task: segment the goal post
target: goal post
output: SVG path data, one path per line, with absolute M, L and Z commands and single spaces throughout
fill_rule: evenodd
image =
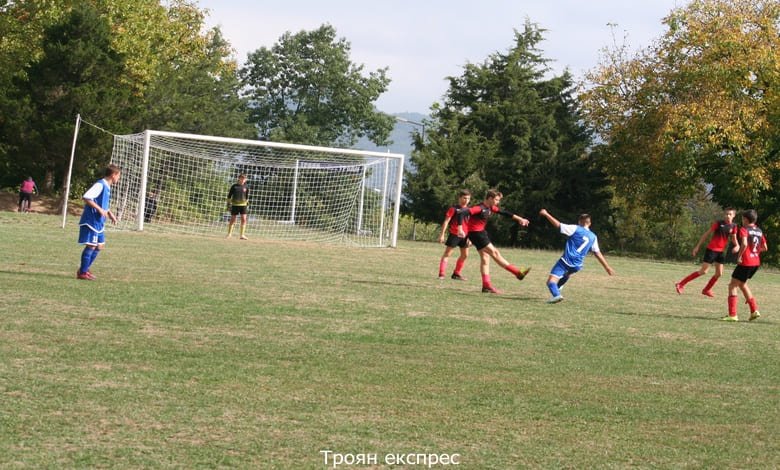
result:
M 397 242 L 404 163 L 404 154 L 323 147 L 171 132 L 148 130 L 139 134 L 115 135 L 111 161 L 122 169 L 122 176 L 112 189 L 112 204 L 119 219 L 118 228 L 128 230 L 178 232 L 226 235 L 229 216 L 226 193 L 240 174 L 245 174 L 250 192 L 246 234 L 250 237 L 334 243 L 365 247 L 395 247 Z

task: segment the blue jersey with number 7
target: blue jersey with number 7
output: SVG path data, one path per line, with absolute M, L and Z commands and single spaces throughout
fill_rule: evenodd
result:
M 581 268 L 585 257 L 589 251 L 600 252 L 596 234 L 581 225 L 560 224 L 560 232 L 568 237 L 561 260 L 567 265 L 571 267 Z

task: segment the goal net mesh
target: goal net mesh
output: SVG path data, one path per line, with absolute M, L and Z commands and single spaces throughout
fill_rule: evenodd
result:
M 246 175 L 249 194 L 246 236 L 260 238 L 324 242 L 371 247 L 395 246 L 403 155 L 203 136 L 148 131 L 140 134 L 115 136 L 111 162 L 122 168 L 122 178 L 112 189 L 112 205 L 119 218 L 118 229 L 226 235 L 230 216 L 227 196 L 230 186 L 236 182 L 240 174 Z M 234 233 L 238 233 L 240 219 L 238 215 Z

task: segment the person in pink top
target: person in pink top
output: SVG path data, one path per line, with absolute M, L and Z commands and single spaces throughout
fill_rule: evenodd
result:
M 701 292 L 704 296 L 714 297 L 713 287 L 724 272 L 725 252 L 730 240 L 733 246 L 732 252 L 737 254 L 739 247 L 736 236 L 738 227 L 734 220 L 736 213 L 735 208 L 727 207 L 724 212 L 724 218 L 713 222 L 709 230 L 702 235 L 692 251 L 693 257 L 697 255 L 700 247 L 706 240 L 711 233 L 713 235 L 705 250 L 700 269 L 691 273 L 675 284 L 676 293 L 682 294 L 686 283 L 706 274 L 711 266 L 715 264 L 715 273 L 709 280 Z
M 740 248 L 737 257 L 737 265 L 733 272 L 728 288 L 728 315 L 721 320 L 735 322 L 739 320 L 737 313 L 738 307 L 738 291 L 742 291 L 744 297 L 750 309 L 749 321 L 757 320 L 760 316 L 757 303 L 747 283 L 756 273 L 760 265 L 760 253 L 768 250 L 767 240 L 761 228 L 756 225 L 758 217 L 756 210 L 751 209 L 742 212 L 742 226 L 739 230 L 738 235 L 740 242 Z
M 18 210 L 20 212 L 26 212 L 30 211 L 31 207 L 32 195 L 33 194 L 38 192 L 37 187 L 32 177 L 29 177 L 21 183 L 19 195 Z M 26 202 L 26 206 L 23 206 L 23 202 Z

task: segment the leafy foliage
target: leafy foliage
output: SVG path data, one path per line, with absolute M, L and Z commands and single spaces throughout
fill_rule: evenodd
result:
M 390 82 L 385 69 L 379 69 L 363 76 L 363 66 L 352 63 L 349 57 L 350 45 L 345 39 L 337 39 L 335 28 L 326 24 L 315 30 L 284 34 L 272 48 L 263 47 L 249 54 L 248 62 L 241 72 L 242 79 L 248 90 L 246 94 L 251 103 L 252 119 L 259 131 L 261 137 L 271 140 L 317 145 L 351 146 L 361 137 L 365 136 L 378 145 L 384 145 L 394 123 L 393 118 L 375 110 L 372 103 L 387 89 Z
M 0 184 L 15 184 L 21 173 L 45 181 L 43 190 L 53 191 L 64 180 L 76 113 L 116 133 L 134 132 L 146 128 L 246 137 L 255 135 L 244 102 L 240 97 L 236 63 L 230 56 L 232 52 L 217 28 L 204 32 L 204 15 L 198 8 L 186 0 L 174 0 L 162 5 L 158 0 L 63 0 L 58 2 L 15 2 L 4 4 L 0 22 L 0 135 L 0 166 L 11 179 Z M 74 183 L 93 178 L 96 167 L 105 165 L 110 146 L 110 136 L 85 131 L 79 138 L 79 158 L 74 169 Z
M 587 149 L 591 141 L 590 133 L 581 123 L 576 103 L 571 94 L 573 84 L 569 73 L 547 79 L 547 63 L 536 46 L 543 38 L 543 30 L 527 22 L 522 32 L 515 32 L 515 43 L 507 53 L 493 53 L 482 65 L 466 64 L 462 76 L 449 78 L 450 86 L 443 104 L 434 106 L 426 142 L 419 141 L 411 159 L 417 170 L 407 176 L 408 209 L 423 221 L 441 220 L 441 208 L 453 203 L 458 188 L 468 187 L 478 202 L 487 188 L 496 187 L 506 195 L 501 205 L 511 211 L 533 217 L 540 207 L 546 207 L 566 220 L 581 212 L 593 212 L 598 219 L 608 215 L 607 199 L 601 174 L 592 164 Z M 543 247 L 551 242 L 546 224 L 532 224 L 527 235 L 531 244 Z M 497 233 L 508 234 L 508 230 L 500 229 Z
M 589 88 L 582 96 L 588 119 L 599 132 L 603 140 L 601 163 L 618 190 L 630 203 L 649 217 L 663 220 L 671 229 L 677 224 L 687 201 L 705 189 L 711 191 L 713 199 L 720 204 L 756 209 L 767 217 L 763 222 L 776 246 L 780 242 L 777 191 L 780 162 L 778 152 L 777 101 L 780 90 L 780 61 L 776 52 L 780 47 L 780 3 L 766 0 L 694 0 L 687 7 L 674 10 L 664 21 L 668 30 L 654 46 L 629 59 L 622 47 L 608 52 L 605 63 L 588 76 Z M 656 235 L 673 242 L 674 230 Z M 767 258 L 777 260 L 777 250 Z

